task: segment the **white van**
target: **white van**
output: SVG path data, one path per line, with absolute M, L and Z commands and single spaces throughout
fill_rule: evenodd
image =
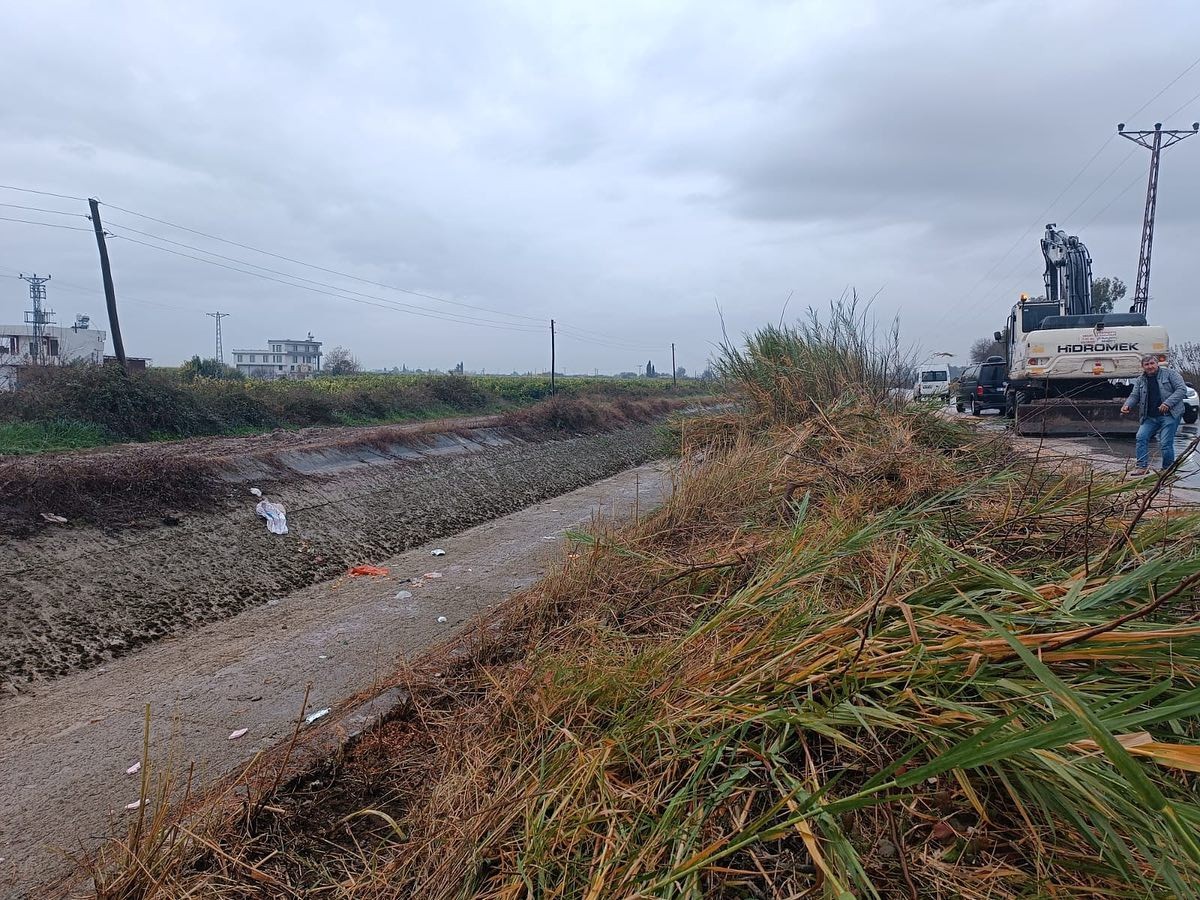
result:
M 950 389 L 950 370 L 948 364 L 928 363 L 921 366 L 918 370 L 917 380 L 914 385 L 913 398 L 918 400 L 938 397 L 948 400 Z

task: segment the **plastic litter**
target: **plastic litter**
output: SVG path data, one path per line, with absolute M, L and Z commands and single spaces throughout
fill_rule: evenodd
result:
M 350 577 L 371 576 L 385 576 L 389 574 L 389 569 L 370 565 L 358 565 L 351 568 L 348 572 Z
M 307 715 L 304 720 L 304 724 L 310 724 L 330 713 L 330 708 L 323 708 Z
M 446 555 L 446 550 L 438 548 L 440 549 L 435 549 L 431 551 L 431 556 L 438 557 Z
M 262 498 L 263 494 L 260 488 L 255 487 L 250 488 L 250 493 L 257 497 Z
M 444 624 L 448 622 L 447 616 L 439 616 L 436 621 L 440 624 Z
M 140 770 L 142 765 L 140 761 L 136 762 L 125 770 L 125 774 L 131 776 L 137 774 Z
M 442 574 L 438 572 L 427 572 L 422 575 L 421 578 L 426 579 L 438 579 L 442 577 Z
M 286 521 L 286 511 L 283 505 L 263 499 L 256 506 L 256 513 L 267 521 L 268 530 L 273 534 L 284 535 L 288 533 L 288 529 Z
M 229 734 L 228 740 L 234 740 L 238 739 L 242 737 L 248 732 L 248 728 L 242 728 L 234 731 Z
M 59 515 L 48 513 L 41 513 L 41 517 L 48 523 L 63 524 L 67 523 L 68 519 Z
M 142 805 L 144 801 L 140 799 L 133 802 L 125 805 L 124 810 L 135 810 L 139 809 Z
M 395 599 L 408 599 L 413 597 L 412 591 L 402 590 L 395 594 Z

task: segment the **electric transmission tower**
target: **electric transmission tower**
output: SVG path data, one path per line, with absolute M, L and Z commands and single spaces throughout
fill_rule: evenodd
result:
M 218 311 L 205 314 L 215 319 L 215 357 L 218 361 L 223 363 L 223 355 L 222 332 L 221 322 L 222 318 L 230 316 L 229 314 Z
M 1161 151 L 1200 131 L 1200 123 L 1193 123 L 1191 130 L 1163 130 L 1161 123 L 1155 123 L 1154 130 L 1126 131 L 1123 122 L 1118 127 L 1118 134 L 1150 150 L 1151 157 L 1135 291 L 1130 311 L 1135 313 L 1146 314 L 1148 302 L 1154 222 L 1157 200 L 1160 159 Z
M 32 338 L 30 344 L 30 358 L 33 365 L 39 364 L 42 355 L 44 330 L 44 325 L 53 323 L 54 312 L 43 308 L 43 303 L 46 298 L 46 292 L 45 283 L 51 280 L 51 276 L 40 277 L 36 275 L 26 276 L 22 273 L 19 277 L 29 283 L 29 291 L 32 304 L 32 310 L 25 313 L 25 322 L 32 325 Z

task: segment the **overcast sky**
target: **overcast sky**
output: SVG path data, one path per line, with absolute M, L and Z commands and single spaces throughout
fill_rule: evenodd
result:
M 548 319 L 560 321 L 559 370 L 617 372 L 653 361 L 666 372 L 675 340 L 680 365 L 697 372 L 720 337 L 717 300 L 732 334 L 778 318 L 791 291 L 790 314 L 855 288 L 925 350 L 964 353 L 973 339 L 999 328 L 1018 291 L 1041 292 L 1040 231 L 1048 220 L 1085 239 L 1097 273 L 1134 281 L 1148 153 L 1113 135 L 1117 123 L 1182 127 L 1200 117 L 1200 64 L 1138 110 L 1197 59 L 1200 7 L 1193 2 L 674 2 L 348 3 L 90 3 L 4 3 L 0 117 L 0 183 L 101 200 L 110 243 L 127 351 L 166 364 L 213 351 L 211 310 L 225 310 L 225 352 L 306 333 L 353 350 L 367 367 L 449 367 L 524 372 L 548 367 Z M 1199 136 L 1164 154 L 1150 312 L 1177 340 L 1200 339 L 1194 260 L 1200 205 Z M 51 272 L 50 299 L 62 322 L 83 311 L 106 327 L 95 243 L 89 232 L 0 222 L 0 322 L 19 321 L 28 295 L 16 272 Z M 359 278 L 467 304 L 459 307 L 326 273 L 169 227 L 113 208 L 120 207 Z M 244 269 L 247 263 L 306 279 L 315 291 L 360 293 L 334 298 L 136 244 L 130 238 Z M 0 203 L 86 213 L 77 201 L 0 190 Z M 0 216 L 87 227 L 87 220 L 4 206 Z M 392 308 L 397 303 L 475 322 L 443 321 Z

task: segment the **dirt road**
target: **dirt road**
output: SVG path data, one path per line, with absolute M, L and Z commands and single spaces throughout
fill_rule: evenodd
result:
M 61 851 L 80 853 L 93 848 L 132 815 L 123 808 L 138 799 L 138 778 L 124 773 L 141 755 L 144 704 L 152 709 L 152 754 L 181 766 L 194 761 L 201 782 L 209 782 L 289 735 L 311 681 L 310 712 L 332 706 L 395 670 L 398 660 L 442 639 L 483 610 L 534 582 L 560 551 L 564 531 L 589 523 L 593 516 L 626 517 L 637 504 L 643 511 L 657 504 L 670 488 L 669 464 L 653 462 L 438 541 L 447 554 L 432 558 L 428 544 L 383 561 L 391 574 L 384 577 L 343 578 L 309 587 L 91 670 L 72 674 L 0 705 L 0 896 L 30 896 L 34 877 L 41 883 L 68 867 Z M 229 735 L 243 728 L 247 733 L 233 741 Z

